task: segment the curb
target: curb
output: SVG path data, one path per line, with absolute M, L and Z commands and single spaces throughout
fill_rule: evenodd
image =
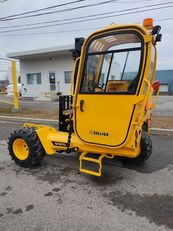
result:
M 173 132 L 173 129 L 169 129 L 155 128 L 151 128 L 151 131 L 164 131 L 165 133 L 165 131 L 169 132 Z
M 59 122 L 59 120 L 43 119 L 36 118 L 20 117 L 4 116 L 0 116 L 0 120 L 3 121 L 10 122 L 27 123 L 34 123 L 50 125 L 58 126 Z M 173 133 L 173 129 L 169 129 L 155 128 L 151 128 L 151 134 L 169 133 Z
M 11 122 L 28 123 L 35 123 L 42 124 L 53 125 L 57 125 L 59 124 L 59 120 L 43 119 L 36 118 L 22 117 L 17 117 L 13 116 L 15 117 L 9 116 L 0 116 L 0 120 L 2 121 Z
M 152 135 L 160 135 L 158 134 L 162 135 L 166 134 L 165 135 L 173 134 L 173 129 L 169 129 L 155 128 L 151 128 L 150 130 Z

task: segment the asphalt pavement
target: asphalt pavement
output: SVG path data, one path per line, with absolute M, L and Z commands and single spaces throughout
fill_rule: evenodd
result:
M 10 132 L 21 125 L 19 124 L 1 122 L 0 127 L 1 134 L 0 141 L 0 231 L 8 231 L 72 231 L 84 230 L 93 231 L 97 230 L 124 231 L 156 231 L 173 230 L 173 141 L 173 135 L 152 135 L 153 145 L 153 152 L 151 157 L 144 166 L 140 167 L 128 166 L 123 166 L 119 161 L 106 159 L 103 164 L 103 175 L 99 178 L 79 173 L 79 164 L 78 155 L 74 153 L 70 154 L 57 154 L 53 156 L 46 156 L 41 165 L 36 168 L 29 169 L 21 168 L 14 163 L 8 154 L 6 140 Z

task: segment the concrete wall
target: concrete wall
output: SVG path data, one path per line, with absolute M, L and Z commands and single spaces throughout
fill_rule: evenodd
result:
M 35 97 L 40 98 L 42 99 L 45 94 L 45 92 L 50 92 L 49 73 L 50 72 L 55 72 L 56 84 L 56 90 L 53 92 L 58 92 L 58 85 L 57 81 L 59 81 L 59 91 L 63 94 L 69 94 L 70 92 L 70 84 L 65 84 L 64 70 L 65 71 L 72 71 L 73 69 L 73 60 L 71 56 L 72 55 L 63 55 L 65 56 L 47 57 L 20 61 L 20 69 L 22 88 L 22 96 L 25 97 Z M 27 82 L 27 74 L 31 74 L 32 73 L 41 73 L 41 84 L 28 85 Z
M 0 72 L 0 81 L 8 80 L 8 73 L 4 71 L 5 72 L 1 71 L 3 72 Z

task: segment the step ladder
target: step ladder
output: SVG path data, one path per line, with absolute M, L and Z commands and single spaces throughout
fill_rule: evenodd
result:
M 94 155 L 99 158 L 87 157 L 89 156 L 86 156 L 90 154 L 87 152 L 83 152 L 80 156 L 79 161 L 80 159 L 80 169 L 79 167 L 80 172 L 81 172 L 92 175 L 97 176 L 101 176 L 102 164 L 102 160 L 105 156 L 106 158 L 106 154 L 92 154 Z M 88 162 L 90 162 L 98 164 L 98 171 L 96 171 L 90 170 L 84 167 L 84 163 L 85 161 Z

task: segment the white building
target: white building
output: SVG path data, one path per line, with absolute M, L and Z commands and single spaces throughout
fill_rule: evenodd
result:
M 8 75 L 6 71 L 7 70 L 4 70 L 0 71 L 0 81 L 3 81 L 8 80 Z
M 70 94 L 70 87 L 71 79 L 73 68 L 74 61 L 71 52 L 74 48 L 73 44 L 68 46 L 58 47 L 36 50 L 28 51 L 13 53 L 8 53 L 7 57 L 20 60 L 20 71 L 22 87 L 22 97 L 32 98 L 36 100 L 49 100 L 53 95 L 56 96 L 58 91 L 64 94 Z
M 20 72 L 22 87 L 22 96 L 28 98 L 32 98 L 35 100 L 49 100 L 57 98 L 57 93 L 60 92 L 63 94 L 70 94 L 70 86 L 72 73 L 73 69 L 74 61 L 72 57 L 72 50 L 74 49 L 74 45 L 68 45 L 70 46 L 65 46 L 43 49 L 28 51 L 7 54 L 9 58 L 11 58 L 20 60 Z M 161 92 L 172 94 L 173 90 L 173 70 L 157 70 L 155 78 L 161 81 Z M 7 73 L 0 73 L 0 83 L 7 78 Z M 117 72 L 112 74 L 112 80 L 115 75 L 118 76 L 118 72 L 120 72 L 120 67 L 115 64 Z M 11 68 L 9 68 L 8 75 L 11 76 Z M 11 78 L 9 78 L 10 84 L 11 82 Z

